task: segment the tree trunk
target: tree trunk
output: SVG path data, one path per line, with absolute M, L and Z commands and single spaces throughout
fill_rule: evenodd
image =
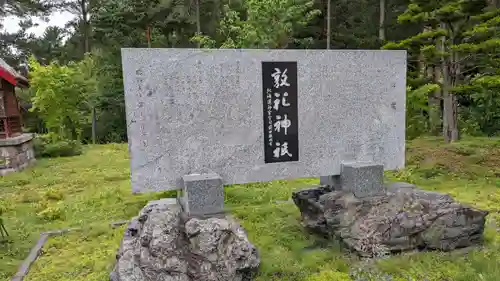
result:
M 422 52 L 419 53 L 417 60 L 418 60 L 417 65 L 418 63 L 418 78 L 422 79 L 426 76 L 427 68 L 425 61 L 425 58 Z
M 444 124 L 443 128 L 444 138 L 446 143 L 454 142 L 459 140 L 458 121 L 458 116 L 457 112 L 458 106 L 458 102 L 455 95 L 447 89 L 448 90 L 443 91 L 444 99 L 444 106 L 443 110 L 444 118 Z
M 146 36 L 148 48 L 151 48 L 151 30 L 149 24 L 146 28 Z
M 331 11 L 331 0 L 326 0 L 328 1 L 327 4 L 327 49 L 330 49 L 331 47 Z
M 443 81 L 442 87 L 443 99 L 443 134 L 445 142 L 448 143 L 459 140 L 458 119 L 458 101 L 451 90 L 456 85 L 458 76 L 456 74 L 459 69 L 457 71 L 456 57 L 456 53 L 450 49 L 447 50 L 443 39 L 442 48 L 452 55 L 447 58 L 443 56 L 441 59 L 442 63 Z M 446 28 L 446 25 L 442 23 L 442 28 Z
M 197 35 L 201 35 L 201 27 L 200 10 L 200 1 L 202 0 L 196 0 L 196 9 L 197 27 Z M 200 48 L 200 43 L 198 40 L 197 44 L 197 48 Z
M 80 5 L 83 27 L 82 25 L 83 30 L 84 42 L 84 53 L 88 53 L 90 52 L 89 39 L 89 35 L 90 25 L 88 17 L 88 11 L 86 3 L 87 0 L 80 0 Z
M 441 91 L 441 87 L 432 93 L 429 93 L 428 98 L 428 103 L 429 133 L 434 136 L 439 136 L 442 130 L 441 103 L 442 98 Z M 437 65 L 431 65 L 427 64 L 425 69 L 426 73 L 426 77 L 428 81 L 431 81 L 431 83 L 440 84 L 442 85 L 441 76 L 441 68 Z M 444 37 L 441 37 L 436 45 L 439 51 L 442 51 Z M 434 28 L 431 26 L 424 26 L 424 32 L 430 31 Z
M 92 143 L 95 144 L 96 144 L 96 113 L 95 106 L 93 106 L 92 109 Z
M 452 95 L 451 101 L 452 111 L 452 116 L 453 120 L 451 120 L 453 125 L 451 128 L 452 129 L 451 134 L 451 141 L 458 141 L 460 138 L 460 133 L 458 123 L 458 99 L 456 95 L 452 92 L 449 93 Z M 454 89 L 461 84 L 460 77 L 461 70 L 460 59 L 460 54 L 456 51 L 452 51 L 452 59 L 451 64 L 452 68 L 451 83 L 452 88 Z
M 428 98 L 429 110 L 429 117 L 430 133 L 433 135 L 438 136 L 441 129 L 441 101 L 442 97 L 441 92 L 441 87 L 434 92 L 435 93 L 430 93 Z M 432 81 L 435 83 L 442 84 L 441 77 L 441 71 L 438 65 L 432 67 L 430 75 L 432 76 Z
M 420 51 L 418 55 L 418 77 L 421 79 L 427 78 L 431 78 L 432 76 L 430 69 L 429 64 L 426 60 L 426 58 L 423 51 Z M 423 31 L 423 32 L 427 32 L 433 29 L 429 26 L 424 26 Z
M 453 118 L 452 101 L 452 96 L 449 92 L 450 85 L 449 84 L 449 79 L 448 66 L 444 58 L 442 65 L 443 75 L 443 83 L 442 87 L 443 99 L 443 136 L 446 143 L 451 142 L 451 129 L 452 125 L 450 120 L 454 119 Z
M 386 4 L 386 0 L 380 0 L 379 5 L 380 3 L 379 22 L 379 38 L 381 41 L 385 41 L 386 38 L 385 33 L 385 20 Z

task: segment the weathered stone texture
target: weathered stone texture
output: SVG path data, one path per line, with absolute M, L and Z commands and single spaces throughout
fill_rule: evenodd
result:
M 27 167 L 31 164 L 35 162 L 35 155 L 33 147 L 33 143 L 32 138 L 22 138 L 21 141 L 13 141 L 10 139 L 0 140 L 0 175 L 5 175 L 11 172 L 20 171 Z
M 131 165 L 132 188 L 134 192 L 144 192 L 183 188 L 182 177 L 194 173 L 215 173 L 220 175 L 225 185 L 307 177 L 339 175 L 342 162 L 373 162 L 383 165 L 387 171 L 404 167 L 405 126 L 406 52 L 391 50 L 274 50 L 142 49 L 124 48 L 122 52 L 125 97 Z M 266 164 L 264 153 L 262 63 L 268 61 L 297 61 L 299 161 Z
M 394 252 L 418 249 L 437 249 L 446 251 L 469 246 L 479 243 L 482 239 L 487 211 L 478 210 L 469 206 L 456 202 L 448 195 L 435 192 L 419 190 L 409 184 L 394 184 L 388 187 L 388 191 L 384 195 L 361 198 L 356 198 L 353 193 L 346 191 L 335 191 L 322 187 L 300 191 L 293 194 L 293 199 L 300 210 L 306 227 L 328 236 L 335 236 L 345 243 L 348 247 L 363 256 L 376 256 Z
M 205 215 L 221 213 L 223 211 L 224 203 L 224 191 L 221 177 L 215 174 L 202 174 L 198 175 L 187 175 L 183 177 L 184 184 L 182 192 L 183 196 L 180 200 L 184 211 L 191 215 Z
M 259 266 L 260 260 L 256 249 L 249 241 L 243 228 L 230 217 L 201 219 L 184 217 L 180 206 L 175 204 L 175 199 L 164 199 L 150 202 L 128 226 L 121 244 L 114 270 L 110 277 L 111 281 L 196 281 L 200 280 L 209 281 L 248 281 L 252 280 Z

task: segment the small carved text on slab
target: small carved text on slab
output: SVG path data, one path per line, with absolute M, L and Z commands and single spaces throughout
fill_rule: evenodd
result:
M 299 160 L 298 137 L 298 116 L 297 97 L 298 93 L 297 80 L 297 62 L 262 62 L 264 119 L 264 145 L 265 163 L 287 162 Z

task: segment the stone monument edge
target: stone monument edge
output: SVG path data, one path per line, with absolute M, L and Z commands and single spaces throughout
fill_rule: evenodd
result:
M 181 52 L 183 51 L 198 52 L 202 53 L 207 52 L 229 51 L 231 53 L 248 53 L 245 55 L 251 55 L 251 51 L 264 52 L 286 52 L 295 53 L 299 52 L 314 53 L 318 52 L 322 53 L 326 51 L 322 49 L 308 50 L 269 49 L 207 49 L 185 48 L 121 48 L 122 60 L 122 70 L 129 73 L 134 69 L 135 62 L 139 60 L 137 56 L 142 54 L 147 57 L 151 55 L 150 52 L 168 53 L 169 50 Z M 132 161 L 130 162 L 131 172 L 130 170 L 132 187 L 134 193 L 139 193 L 158 192 L 174 190 L 180 190 L 182 187 L 175 185 L 163 185 L 159 183 L 148 184 L 149 180 L 133 174 L 134 167 Z M 353 50 L 348 49 L 344 50 L 327 50 L 339 53 L 346 52 L 357 53 L 361 52 L 378 53 L 392 53 L 391 57 L 401 60 L 397 65 L 402 70 L 406 71 L 407 64 L 406 59 L 407 50 Z M 392 167 L 388 167 L 384 165 L 384 170 L 397 170 L 405 167 L 405 157 L 404 153 L 406 145 L 404 141 L 399 146 L 402 151 L 400 155 L 398 163 L 393 163 Z M 131 129 L 134 130 L 129 125 L 134 116 L 126 113 L 127 123 L 127 134 L 131 136 Z M 128 146 L 129 154 L 132 159 L 134 140 L 133 138 L 128 138 Z M 130 82 L 129 80 L 134 78 L 130 75 L 124 75 L 123 80 L 124 85 Z M 127 101 L 125 105 L 126 109 L 132 109 L 135 105 Z M 312 178 L 325 175 L 305 175 L 299 178 Z M 404 129 L 397 134 L 405 138 Z M 223 185 L 241 184 L 245 183 L 233 183 L 227 182 Z M 259 181 L 251 181 L 254 182 L 271 182 L 268 180 L 264 179 Z M 277 178 L 274 180 L 286 180 L 290 178 Z M 406 77 L 399 82 L 406 84 Z M 149 188 L 139 188 L 138 185 L 145 186 Z M 403 99 L 406 103 L 406 98 L 404 95 Z M 127 62 L 130 64 L 124 64 L 123 62 Z M 125 96 L 128 94 L 125 92 Z
M 136 48 L 121 48 L 120 52 L 121 58 L 122 77 L 122 81 L 124 92 L 125 117 L 126 121 L 127 142 L 127 146 L 129 157 L 129 169 L 130 167 L 129 176 L 130 174 L 129 181 L 131 185 L 132 194 L 140 194 L 144 193 L 155 192 L 149 189 L 146 190 L 138 188 L 136 182 L 138 181 L 134 178 L 134 174 L 133 172 L 134 168 L 132 159 L 133 157 L 132 142 L 132 138 L 128 137 L 132 134 L 130 125 L 131 119 L 129 112 L 130 111 L 129 107 L 132 106 L 130 100 L 126 98 L 127 92 L 127 82 L 129 78 L 129 75 L 125 75 L 127 66 L 124 62 L 126 61 L 131 53 L 130 50 Z
M 129 56 L 135 52 L 156 52 L 170 50 L 179 52 L 180 51 L 184 51 L 204 53 L 208 53 L 222 51 L 238 53 L 259 52 L 274 53 L 278 52 L 293 53 L 301 52 L 310 53 L 319 53 L 330 52 L 343 53 L 347 52 L 356 53 L 362 52 L 383 53 L 392 53 L 399 54 L 404 58 L 405 70 L 407 64 L 406 60 L 407 56 L 407 50 L 388 50 L 366 49 L 329 49 L 331 50 L 323 49 L 259 49 L 249 48 L 237 49 L 221 48 L 215 49 L 203 48 L 197 49 L 199 48 L 132 48 L 128 47 L 126 48 L 121 48 L 120 50 L 121 52 L 122 68 L 123 70 L 124 66 L 123 62 L 125 61 L 125 56 L 131 57 L 133 56 Z M 405 78 L 405 84 L 406 82 L 406 76 Z

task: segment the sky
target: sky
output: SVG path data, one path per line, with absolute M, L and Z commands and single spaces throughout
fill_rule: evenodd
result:
M 49 22 L 45 22 L 39 19 L 34 19 L 34 22 L 39 24 L 38 26 L 28 29 L 28 32 L 33 33 L 37 36 L 42 36 L 45 30 L 48 26 L 54 26 L 63 27 L 69 21 L 75 17 L 72 14 L 67 12 L 57 12 L 52 14 L 49 18 Z M 4 30 L 11 32 L 16 32 L 19 28 L 19 24 L 18 26 L 19 19 L 15 17 L 10 16 L 3 19 L 2 23 L 4 26 Z

